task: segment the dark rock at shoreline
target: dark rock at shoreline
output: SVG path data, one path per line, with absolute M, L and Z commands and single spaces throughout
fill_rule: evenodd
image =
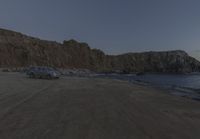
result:
M 2 29 L 0 29 L 0 67 L 24 67 L 32 65 L 47 66 L 61 68 L 74 69 L 72 68 L 81 69 L 87 69 L 98 72 L 107 72 L 107 73 L 116 71 L 120 73 L 129 73 L 136 72 L 134 73 L 145 72 L 150 72 L 173 73 L 179 73 L 200 72 L 200 62 L 193 58 L 189 56 L 186 52 L 178 50 L 178 51 L 155 52 L 133 53 L 129 53 L 121 55 L 114 56 L 105 54 L 101 50 L 95 49 L 91 49 L 87 43 L 80 43 L 75 40 L 64 41 L 63 44 L 51 41 L 42 40 L 24 35 L 20 33 Z

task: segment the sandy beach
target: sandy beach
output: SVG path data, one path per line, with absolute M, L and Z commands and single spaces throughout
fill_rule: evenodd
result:
M 85 139 L 200 139 L 200 102 L 167 94 L 166 91 L 157 89 L 151 87 L 136 85 L 123 81 L 107 79 L 84 78 L 72 77 L 62 77 L 58 80 L 51 80 L 29 79 L 25 75 L 18 73 L 6 73 L 0 72 L 0 139 Z

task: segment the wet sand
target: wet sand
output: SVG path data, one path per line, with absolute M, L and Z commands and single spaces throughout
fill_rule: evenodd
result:
M 4 73 L 0 72 L 0 139 L 200 139 L 200 102 L 195 101 L 175 96 L 168 95 L 165 91 L 149 87 L 136 85 L 123 81 L 107 79 L 84 78 L 70 77 L 63 77 L 58 80 L 48 80 L 30 79 L 19 73 Z

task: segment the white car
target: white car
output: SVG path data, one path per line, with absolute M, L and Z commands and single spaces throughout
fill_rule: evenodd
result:
M 48 67 L 30 67 L 28 71 L 27 70 L 27 74 L 30 78 L 34 78 L 47 79 L 55 79 L 60 77 L 60 73 L 56 70 L 52 68 Z

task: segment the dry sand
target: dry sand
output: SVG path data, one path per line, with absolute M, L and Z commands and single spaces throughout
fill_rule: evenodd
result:
M 165 91 L 160 90 L 149 87 L 134 85 L 127 82 L 105 79 L 83 78 L 62 77 L 60 80 L 46 80 L 30 79 L 19 73 L 4 73 L 0 72 L 0 139 L 200 139 L 200 102 L 196 102 L 191 100 L 168 95 Z

